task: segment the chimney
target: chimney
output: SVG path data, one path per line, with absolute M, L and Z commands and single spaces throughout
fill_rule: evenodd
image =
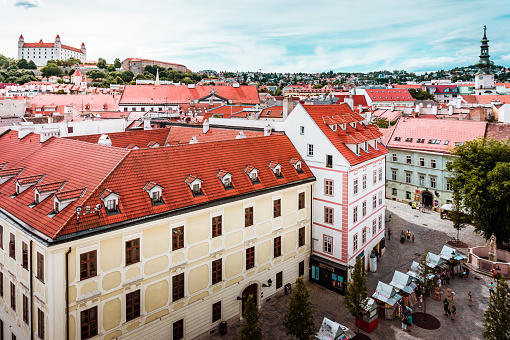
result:
M 44 143 L 46 141 L 50 138 L 54 136 L 55 137 L 60 137 L 60 129 L 58 128 L 42 128 L 40 132 L 40 143 Z
M 144 130 L 150 130 L 152 129 L 151 124 L 151 120 L 150 116 L 143 116 L 142 118 L 143 120 Z
M 358 107 L 359 114 L 361 115 L 362 111 L 362 104 L 359 104 Z
M 451 115 L 452 117 L 453 111 L 453 104 L 450 104 L 448 107 L 449 111 L 448 113 L 450 117 Z
M 35 130 L 35 128 L 32 122 L 25 122 L 20 124 L 22 125 L 18 131 L 18 139 L 22 139 L 23 138 Z
M 344 99 L 344 103 L 347 103 L 348 105 L 351 109 L 351 110 L 353 109 L 354 101 L 352 96 L 352 92 L 349 96 L 350 97 L 345 97 Z
M 459 109 L 461 108 L 461 100 L 462 99 L 458 98 L 456 100 L 456 108 Z
M 244 131 L 240 131 L 238 135 L 237 134 L 236 139 L 241 139 L 246 138 L 246 137 L 243 132 Z
M 419 115 L 421 107 L 418 103 L 416 106 L 416 107 L 415 111 L 417 115 Z
M 391 111 L 395 111 L 394 110 L 395 107 L 393 103 L 391 106 Z
M 194 136 L 193 136 L 189 143 L 190 144 L 194 144 L 198 143 L 198 141 L 196 137 Z
M 268 123 L 264 128 L 264 136 L 270 136 L 271 134 L 272 129 L 270 125 Z
M 438 111 L 438 107 L 436 106 L 432 106 L 432 114 L 436 116 L 437 116 Z
M 108 135 L 104 134 L 102 134 L 99 139 L 98 142 L 98 144 L 102 145 L 111 146 L 112 144 L 112 143 Z
M 365 125 L 367 125 L 371 123 L 372 116 L 371 118 L 372 111 L 371 110 L 367 110 L 366 112 L 365 119 Z
M 210 125 L 209 121 L 206 119 L 203 123 L 203 134 L 205 134 L 209 131 Z
M 292 110 L 293 108 L 293 101 L 291 97 L 285 97 L 283 101 L 283 119 L 286 120 L 286 119 Z

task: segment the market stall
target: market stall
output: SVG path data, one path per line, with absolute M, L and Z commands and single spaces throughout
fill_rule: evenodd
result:
M 450 267 L 453 274 L 454 275 L 461 273 L 462 268 L 462 264 L 463 264 L 466 257 L 462 255 L 454 248 L 445 245 L 442 249 L 440 255 L 440 256 Z
M 369 297 L 366 302 L 365 309 L 367 313 L 362 319 L 356 319 L 355 324 L 365 331 L 370 332 L 375 329 L 378 325 L 378 306 L 375 300 Z
M 371 296 L 376 302 L 378 306 L 378 310 L 379 314 L 388 320 L 393 320 L 398 314 L 398 303 L 402 298 L 402 296 L 398 294 L 395 288 L 383 282 L 379 281 L 375 293 Z
M 407 307 L 407 306 L 412 308 L 417 303 L 417 299 L 415 289 L 417 286 L 412 277 L 399 271 L 395 271 L 392 281 L 388 284 L 399 290 L 399 294 L 403 296 L 403 305 Z
M 355 338 L 356 334 L 348 328 L 336 322 L 332 321 L 327 318 L 324 318 L 321 326 L 319 332 L 315 335 L 316 339 L 323 340 L 345 340 Z
M 409 270 L 406 274 L 411 277 L 413 278 L 421 284 L 423 284 L 423 279 L 419 274 L 419 263 L 415 261 L 413 261 L 411 266 Z M 435 274 L 429 274 L 428 278 L 430 283 L 432 283 L 432 282 L 436 276 Z M 433 264 L 427 263 L 428 267 L 434 268 Z M 430 285 L 425 289 L 429 290 L 433 287 Z M 425 293 L 425 290 L 421 292 Z

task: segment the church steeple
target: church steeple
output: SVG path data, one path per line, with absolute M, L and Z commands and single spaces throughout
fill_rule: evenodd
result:
M 478 74 L 491 74 L 491 73 L 490 69 L 493 64 L 490 60 L 488 40 L 486 34 L 486 26 L 484 26 L 484 35 L 482 40 L 481 41 L 481 47 L 480 45 L 481 51 L 480 58 L 477 64 L 477 65 L 479 69 Z

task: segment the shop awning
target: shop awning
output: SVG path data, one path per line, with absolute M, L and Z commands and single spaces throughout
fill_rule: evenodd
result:
M 456 260 L 460 261 L 465 259 L 466 257 L 460 254 L 456 249 L 445 245 L 442 249 L 440 255 L 441 258 L 448 261 L 453 257 Z
M 388 284 L 398 289 L 403 291 L 407 294 L 411 294 L 414 290 L 415 287 L 416 289 L 416 285 L 412 280 L 410 276 L 399 271 L 395 271 L 392 281 Z
M 390 306 L 394 306 L 402 297 L 402 296 L 396 293 L 395 288 L 387 284 L 380 281 L 379 282 L 375 292 L 372 296 L 373 299 L 383 302 L 390 305 Z
M 346 272 L 347 272 L 347 266 L 334 262 L 328 259 L 326 259 L 316 255 L 311 255 L 310 258 L 310 260 L 315 260 L 315 261 L 323 263 L 328 266 L 332 267 L 337 268 Z
M 323 340 L 341 340 L 355 338 L 356 334 L 348 328 L 336 322 L 332 321 L 327 318 L 324 318 L 321 327 L 319 331 L 316 335 L 316 339 Z

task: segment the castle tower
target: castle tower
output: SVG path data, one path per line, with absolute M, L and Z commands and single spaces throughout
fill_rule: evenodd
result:
M 86 48 L 84 43 L 82 41 L 81 47 L 82 48 L 80 48 L 82 52 L 84 55 L 83 60 L 81 61 L 85 62 L 86 60 Z
M 482 43 L 480 47 L 481 51 L 477 64 L 478 70 L 475 76 L 475 94 L 479 95 L 486 94 L 496 94 L 494 86 L 494 76 L 491 71 L 491 67 L 494 63 L 490 60 L 488 40 L 486 34 L 486 26 L 484 26 L 484 34 L 481 43 Z
M 22 50 L 24 46 L 24 38 L 21 34 L 18 40 L 18 59 L 20 59 L 24 58 L 24 54 L 23 54 Z
M 56 60 L 61 59 L 61 41 L 59 36 L 58 33 L 55 39 L 54 48 L 54 59 Z
M 61 40 L 58 34 L 57 35 L 55 39 L 55 48 L 61 48 Z

